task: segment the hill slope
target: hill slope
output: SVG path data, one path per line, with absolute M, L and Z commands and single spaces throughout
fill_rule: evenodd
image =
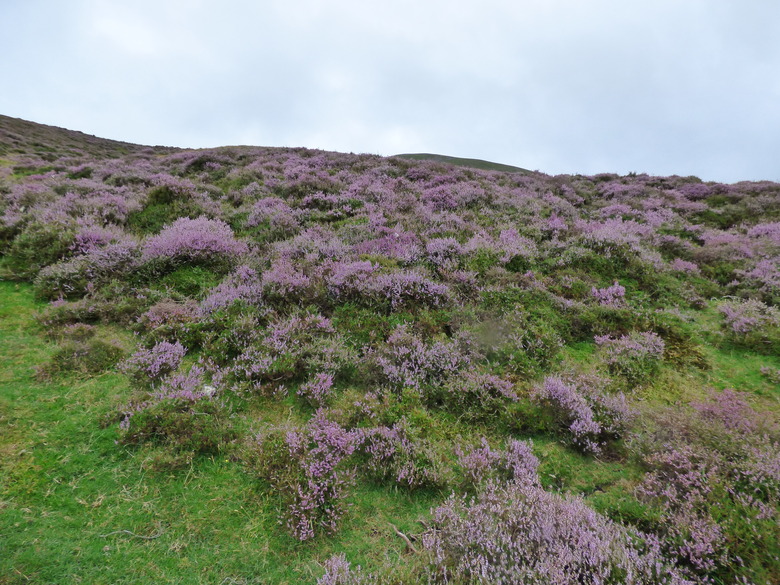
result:
M 780 583 L 780 269 L 780 184 L 764 182 L 723 185 L 686 177 L 558 176 L 457 166 L 438 161 L 335 153 L 299 148 L 230 147 L 198 150 L 146 148 L 3 118 L 0 189 L 0 582 L 179 583 L 313 583 L 327 571 L 322 583 L 523 582 L 530 573 L 560 583 L 661 583 Z M 374 577 L 348 569 L 349 561 Z

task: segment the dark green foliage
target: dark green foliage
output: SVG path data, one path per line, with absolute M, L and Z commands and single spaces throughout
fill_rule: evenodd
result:
M 192 298 L 199 298 L 210 289 L 218 284 L 222 279 L 222 275 L 202 266 L 182 266 L 169 273 L 162 277 L 158 282 L 156 288 L 161 287 L 166 289 L 171 292 L 176 293 Z
M 74 232 L 70 229 L 59 225 L 32 223 L 25 228 L 13 241 L 6 255 L 6 265 L 16 277 L 27 279 L 34 277 L 43 267 L 54 263 L 66 256 L 73 242 Z
M 128 429 L 121 435 L 121 443 L 129 445 L 140 445 L 147 444 L 164 446 L 177 452 L 199 454 L 217 454 L 232 440 L 236 438 L 236 431 L 229 423 L 228 415 L 224 407 L 214 401 L 204 400 L 193 403 L 188 400 L 177 398 L 166 398 L 130 416 Z
M 127 224 L 130 229 L 141 234 L 151 234 L 158 233 L 163 226 L 171 223 L 182 216 L 194 219 L 204 214 L 204 210 L 188 196 L 176 193 L 167 186 L 154 187 L 149 193 L 146 203 L 142 209 L 131 213 L 127 219 Z
M 39 377 L 45 379 L 55 375 L 70 372 L 86 375 L 93 375 L 101 373 L 117 364 L 125 355 L 125 349 L 115 341 L 99 338 L 77 339 L 62 342 L 47 363 L 38 368 L 37 372 Z

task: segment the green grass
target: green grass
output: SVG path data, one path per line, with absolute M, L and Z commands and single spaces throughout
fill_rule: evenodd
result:
M 449 489 L 410 492 L 359 480 L 347 501 L 348 511 L 337 534 L 302 543 L 291 537 L 279 520 L 282 501 L 241 462 L 241 440 L 219 455 L 199 457 L 166 468 L 163 447 L 131 448 L 118 444 L 117 414 L 132 395 L 127 378 L 112 369 L 91 377 L 59 373 L 46 383 L 35 376 L 35 366 L 47 362 L 57 349 L 33 318 L 44 305 L 35 300 L 31 285 L 0 281 L 0 434 L 0 584 L 13 583 L 208 583 L 314 583 L 323 572 L 322 563 L 334 553 L 345 553 L 349 561 L 370 571 L 407 566 L 413 558 L 392 526 L 410 535 L 422 532 L 432 509 L 449 493 Z M 598 512 L 642 528 L 658 521 L 632 494 L 644 473 L 638 463 L 623 455 L 619 444 L 600 457 L 584 456 L 551 435 L 532 436 L 542 484 L 548 489 L 581 495 Z M 735 388 L 752 393 L 758 401 L 777 405 L 779 389 L 760 374 L 760 366 L 780 367 L 780 359 L 739 350 L 707 347 L 706 354 L 711 370 L 681 369 L 666 364 L 653 382 L 635 391 L 634 398 L 660 405 L 702 398 L 708 388 Z M 467 427 L 443 413 L 416 409 L 406 413 L 436 443 L 449 450 L 460 439 L 474 444 L 483 433 L 498 447 L 507 439 L 507 428 L 495 425 Z M 235 419 L 234 427 L 244 434 L 300 416 L 293 396 L 285 401 L 253 400 Z M 595 346 L 589 342 L 568 345 L 562 352 L 564 368 L 592 369 L 596 362 Z M 129 347 L 132 339 L 122 329 L 97 326 L 102 335 L 113 335 Z M 348 313 L 339 313 L 336 326 L 355 329 Z M 437 312 L 428 315 L 432 329 L 437 329 Z
M 444 155 L 424 153 L 416 153 L 412 154 L 404 154 L 394 155 L 397 157 L 412 160 L 426 160 L 470 168 L 495 171 L 528 173 L 532 171 L 526 169 L 514 166 L 477 159 L 456 157 Z
M 0 583 L 288 583 L 313 582 L 322 574 L 322 562 L 336 552 L 346 552 L 350 559 L 369 568 L 403 556 L 405 543 L 392 532 L 391 523 L 408 534 L 423 530 L 417 519 L 426 517 L 441 494 L 414 494 L 378 486 L 358 486 L 349 500 L 350 510 L 338 535 L 304 544 L 294 540 L 278 522 L 278 498 L 261 490 L 259 483 L 231 456 L 202 458 L 174 472 L 152 471 L 150 463 L 157 454 L 153 449 L 130 450 L 117 444 L 117 423 L 105 424 L 129 397 L 130 389 L 125 377 L 112 371 L 90 378 L 65 376 L 48 383 L 37 382 L 33 368 L 51 355 L 57 346 L 45 341 L 32 318 L 38 308 L 29 286 L 0 281 L 0 359 L 4 365 L 0 375 Z

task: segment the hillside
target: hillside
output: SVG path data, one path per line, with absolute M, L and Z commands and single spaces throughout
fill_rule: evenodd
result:
M 131 145 L 0 116 L 0 583 L 320 583 L 324 585 L 443 583 L 779 583 L 780 571 L 780 183 L 711 184 L 692 177 L 548 175 L 466 159 L 342 154 L 301 148 L 233 147 L 193 150 Z

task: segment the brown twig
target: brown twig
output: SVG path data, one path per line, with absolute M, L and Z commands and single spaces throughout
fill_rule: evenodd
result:
M 395 533 L 405 541 L 406 545 L 410 548 L 412 552 L 417 553 L 417 549 L 416 548 L 408 536 L 403 533 L 392 523 L 388 523 Z

